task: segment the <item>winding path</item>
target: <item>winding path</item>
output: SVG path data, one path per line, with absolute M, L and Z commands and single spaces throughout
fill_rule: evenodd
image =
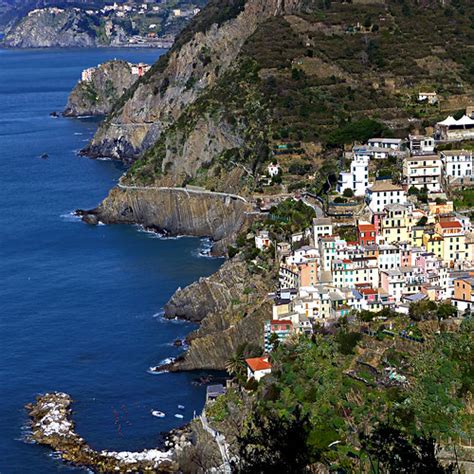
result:
M 207 418 L 205 411 L 203 411 L 201 416 L 199 417 L 202 424 L 204 430 L 209 433 L 216 442 L 219 448 L 220 453 L 223 461 L 223 464 L 218 468 L 218 472 L 226 473 L 231 473 L 232 471 L 230 463 L 229 445 L 227 443 L 224 436 L 209 426 Z
M 216 192 L 210 191 L 203 189 L 184 188 L 178 187 L 165 187 L 143 186 L 135 186 L 125 185 L 121 183 L 116 184 L 120 189 L 131 190 L 138 190 L 142 191 L 155 190 L 163 191 L 164 190 L 185 192 L 189 197 L 189 194 L 196 194 L 217 196 L 240 200 L 245 203 L 250 203 L 242 196 L 230 193 Z

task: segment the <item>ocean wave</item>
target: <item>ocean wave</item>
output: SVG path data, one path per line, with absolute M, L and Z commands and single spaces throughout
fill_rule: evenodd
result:
M 171 319 L 169 318 L 164 317 L 164 311 L 160 311 L 160 312 L 153 314 L 152 317 L 157 320 L 161 323 L 167 323 L 183 325 L 188 323 L 190 322 L 183 319 L 180 319 L 176 317 Z
M 155 375 L 159 375 L 167 373 L 169 373 L 169 371 L 167 370 L 155 370 L 159 367 L 157 366 L 153 366 L 155 367 L 150 367 L 147 371 L 148 374 Z
M 77 222 L 81 221 L 81 217 L 76 214 L 75 211 L 70 211 L 72 212 L 65 213 L 60 215 L 60 217 L 63 221 L 68 222 Z

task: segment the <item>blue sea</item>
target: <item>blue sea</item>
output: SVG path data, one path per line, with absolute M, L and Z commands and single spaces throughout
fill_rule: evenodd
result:
M 148 368 L 180 353 L 172 344 L 175 339 L 184 337 L 196 327 L 188 323 L 164 320 L 160 315 L 163 306 L 175 290 L 217 270 L 222 261 L 200 256 L 199 249 L 205 242 L 196 238 L 161 239 L 132 226 L 87 226 L 70 213 L 77 208 L 93 208 L 102 200 L 124 170 L 120 164 L 110 161 L 95 161 L 76 155 L 93 134 L 98 120 L 51 118 L 49 112 L 63 110 L 68 95 L 84 68 L 115 58 L 153 63 L 163 50 L 92 50 L 49 50 L 27 51 L 0 50 L 0 474 L 25 473 L 84 472 L 55 459 L 47 448 L 25 443 L 27 415 L 23 405 L 34 400 L 36 394 L 51 391 L 66 391 L 75 401 L 73 408 L 77 431 L 96 449 L 139 450 L 157 446 L 162 432 L 180 425 L 202 409 L 206 388 L 192 383 L 198 374 L 148 374 Z M 175 419 L 178 404 L 185 405 L 184 420 Z M 150 413 L 153 408 L 168 414 L 164 419 L 153 418 Z M 49 159 L 39 158 L 46 153 Z

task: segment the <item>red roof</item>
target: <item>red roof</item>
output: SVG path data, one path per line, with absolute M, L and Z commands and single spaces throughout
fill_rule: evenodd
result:
M 361 293 L 365 295 L 373 295 L 378 293 L 377 290 L 376 290 L 372 288 L 363 288 L 359 290 L 360 292 Z
M 256 358 L 250 358 L 245 360 L 247 364 L 253 372 L 264 370 L 271 369 L 271 365 L 266 357 L 258 357 Z
M 451 221 L 440 221 L 439 223 L 442 229 L 443 228 L 462 228 L 462 226 L 460 222 L 455 220 Z
M 376 230 L 375 225 L 371 224 L 359 224 L 358 226 L 358 230 L 361 232 L 375 232 Z
M 271 323 L 271 325 L 292 325 L 292 321 L 290 320 L 273 320 L 269 323 Z

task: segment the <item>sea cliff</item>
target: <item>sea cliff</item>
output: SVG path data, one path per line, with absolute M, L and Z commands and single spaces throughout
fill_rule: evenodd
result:
M 69 96 L 67 104 L 63 114 L 70 117 L 87 116 L 100 116 L 109 114 L 117 101 L 125 92 L 129 88 L 139 79 L 139 74 L 132 74 L 132 65 L 126 61 L 114 60 L 90 69 L 90 76 L 85 80 L 80 80 Z
M 173 236 L 179 235 L 206 236 L 212 238 L 214 244 L 213 254 L 224 255 L 227 250 L 227 246 L 235 237 L 238 232 L 248 223 L 250 218 L 247 213 L 251 210 L 251 205 L 242 198 L 235 196 L 208 192 L 204 190 L 179 188 L 151 188 L 115 187 L 97 209 L 85 213 L 85 218 L 97 219 L 108 224 L 139 224 L 147 228 Z
M 214 86 L 217 82 L 233 65 L 243 45 L 256 29 L 258 24 L 273 16 L 294 11 L 301 2 L 297 0 L 247 0 L 227 0 L 221 10 L 218 2 L 212 1 L 208 6 L 179 37 L 167 56 L 162 58 L 132 92 L 126 101 L 117 105 L 110 120 L 101 126 L 86 151 L 91 156 L 108 156 L 120 159 L 138 158 L 143 152 L 152 147 L 171 125 L 177 122 L 183 113 L 205 92 Z
M 79 9 L 71 8 L 67 9 L 51 8 L 33 10 L 8 31 L 3 40 L 3 45 L 8 47 L 21 48 L 77 47 L 94 47 L 106 45 L 114 46 L 122 43 L 126 37 L 126 33 L 119 25 L 115 25 L 113 29 L 105 31 L 103 36 L 99 36 L 96 31 L 98 26 L 97 21 Z
M 165 316 L 171 318 L 178 317 L 201 323 L 199 329 L 189 337 L 190 346 L 187 352 L 166 369 L 173 371 L 204 369 L 224 369 L 229 358 L 241 345 L 248 344 L 261 346 L 263 342 L 263 324 L 271 312 L 271 306 L 267 296 L 273 284 L 270 274 L 265 276 L 249 272 L 247 263 L 238 256 L 225 263 L 218 272 L 211 276 L 200 280 L 183 289 L 178 289 L 165 307 Z

